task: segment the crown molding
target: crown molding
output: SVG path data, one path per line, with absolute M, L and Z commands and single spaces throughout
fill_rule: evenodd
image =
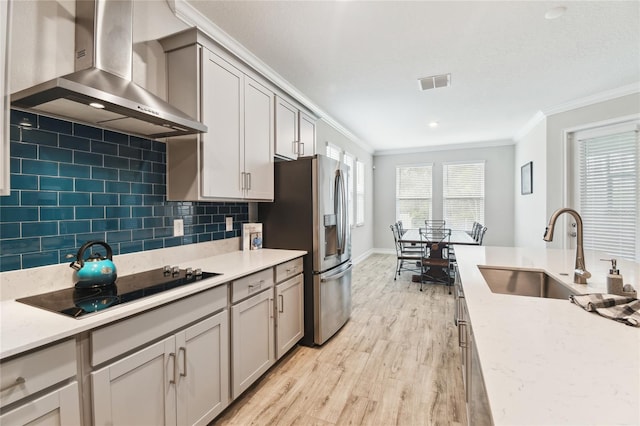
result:
M 597 103 L 606 101 L 628 95 L 638 93 L 640 93 L 640 81 L 614 89 L 609 90 L 574 100 L 542 110 L 542 113 L 547 116 L 565 112 Z
M 475 142 L 461 143 L 446 145 L 436 145 L 424 147 L 383 150 L 377 150 L 374 152 L 374 156 L 387 156 L 392 155 L 413 154 L 429 152 L 444 151 L 467 149 L 478 149 L 494 147 L 514 145 L 516 141 L 509 139 L 505 139 L 501 140 L 496 140 Z
M 368 153 L 373 154 L 374 150 L 369 144 L 357 137 L 349 130 L 323 110 L 287 81 L 274 70 L 205 16 L 185 0 L 166 0 L 167 4 L 176 17 L 191 27 L 196 27 L 242 61 L 254 69 L 264 77 L 305 107 Z
M 546 115 L 542 111 L 538 111 L 521 129 L 517 131 L 513 138 L 517 142 L 527 135 L 533 128 L 546 119 Z

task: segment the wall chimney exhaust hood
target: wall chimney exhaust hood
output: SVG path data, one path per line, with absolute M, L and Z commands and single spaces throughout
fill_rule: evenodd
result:
M 13 106 L 91 124 L 112 130 L 140 135 L 151 139 L 207 132 L 206 126 L 136 84 L 132 80 L 133 35 L 132 0 L 76 0 L 75 48 L 75 72 L 12 94 L 11 101 Z

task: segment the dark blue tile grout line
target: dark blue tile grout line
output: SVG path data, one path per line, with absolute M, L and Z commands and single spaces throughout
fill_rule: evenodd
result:
M 10 139 L 11 194 L 0 198 L 0 272 L 70 262 L 69 254 L 75 255 L 80 245 L 90 240 L 104 240 L 112 247 L 114 254 L 123 254 L 229 238 L 241 236 L 241 224 L 248 222 L 248 204 L 244 202 L 175 202 L 166 200 L 166 147 L 164 143 L 18 110 L 11 110 Z M 173 237 L 173 219 L 184 219 L 184 237 Z M 228 215 L 233 217 L 233 231 L 226 232 L 225 219 Z M 32 124 L 31 128 L 18 126 L 26 117 Z

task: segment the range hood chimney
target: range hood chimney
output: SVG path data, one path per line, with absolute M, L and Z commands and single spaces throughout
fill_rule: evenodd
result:
M 132 82 L 133 33 L 133 0 L 76 0 L 75 49 L 75 72 L 12 94 L 11 101 L 13 106 L 83 122 L 105 128 L 138 135 L 151 139 L 207 132 L 207 127 L 166 102 Z

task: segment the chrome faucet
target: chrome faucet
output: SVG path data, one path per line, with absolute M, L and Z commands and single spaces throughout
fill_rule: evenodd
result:
M 591 273 L 586 270 L 583 245 L 583 224 L 582 219 L 578 212 L 570 208 L 560 208 L 553 213 L 549 221 L 549 224 L 545 231 L 543 239 L 548 242 L 552 241 L 554 232 L 555 224 L 559 216 L 563 213 L 569 213 L 576 221 L 577 229 L 576 255 L 574 273 L 574 283 L 579 284 L 587 284 L 587 279 L 591 277 Z

